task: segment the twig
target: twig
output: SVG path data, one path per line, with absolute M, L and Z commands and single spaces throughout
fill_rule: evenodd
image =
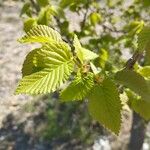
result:
M 62 23 L 60 22 L 59 18 L 56 17 L 55 15 L 54 18 L 56 22 L 59 29 L 61 29 L 62 26 Z M 73 43 L 71 42 L 70 38 L 67 35 L 65 35 L 65 39 L 63 38 L 63 41 L 67 42 L 69 44 Z M 60 34 L 62 34 L 60 33 Z M 55 29 L 56 30 L 56 29 Z M 61 31 L 60 31 L 61 32 Z
M 125 66 L 126 69 L 128 69 L 132 70 L 136 62 L 140 60 L 143 56 L 143 53 L 137 51 L 137 52 L 134 53 L 132 57 L 133 58 L 130 58 L 127 62 Z
M 86 6 L 86 10 L 84 15 L 83 20 L 81 24 L 81 30 L 84 29 L 87 17 L 89 9 L 89 3 L 87 2 Z
M 116 30 L 115 28 L 113 29 L 103 24 L 104 25 L 100 25 L 105 29 L 107 29 L 112 32 L 121 33 L 125 34 L 128 33 L 122 30 Z

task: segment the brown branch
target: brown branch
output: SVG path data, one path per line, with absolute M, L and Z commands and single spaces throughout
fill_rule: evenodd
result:
M 86 4 L 86 9 L 84 14 L 83 21 L 81 23 L 81 30 L 84 29 L 86 22 L 87 17 L 89 9 L 89 0 L 88 0 Z
M 103 28 L 109 30 L 111 32 L 113 32 L 125 34 L 128 33 L 122 30 L 118 30 L 114 28 L 114 29 L 111 28 L 103 24 L 104 25 L 101 25 Z
M 132 57 L 132 58 L 129 59 L 126 63 L 125 68 L 128 69 L 132 70 L 136 62 L 140 60 L 143 56 L 143 53 L 137 51 L 137 52 L 134 53 Z

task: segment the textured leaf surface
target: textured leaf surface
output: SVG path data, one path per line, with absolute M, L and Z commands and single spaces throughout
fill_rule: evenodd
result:
M 77 55 L 77 56 L 80 60 L 81 62 L 86 61 L 92 60 L 98 57 L 99 56 L 95 53 L 82 47 L 79 40 L 75 34 L 74 41 L 74 43 L 75 51 Z
M 139 74 L 134 71 L 128 70 L 123 70 L 118 72 L 117 72 L 115 77 L 117 81 L 121 84 L 122 84 L 127 87 L 133 91 L 137 94 L 141 96 L 142 96 L 143 99 L 150 102 L 150 89 L 149 89 L 147 81 Z
M 37 51 L 37 56 L 34 58 L 37 58 L 35 67 L 42 68 L 39 72 L 36 72 L 30 75 L 25 76 L 20 82 L 20 83 L 16 91 L 17 94 L 21 93 L 32 94 L 44 94 L 49 93 L 56 90 L 63 82 L 67 80 L 73 69 L 72 55 L 71 55 L 70 51 L 70 47 L 65 43 L 58 43 L 54 42 L 56 43 L 51 43 L 47 44 Z M 38 61 L 38 60 L 42 60 L 43 61 Z
M 23 43 L 30 42 L 37 42 L 41 43 L 50 42 L 56 41 L 58 42 L 62 42 L 61 36 L 58 32 L 47 26 L 43 25 L 39 25 L 33 28 L 28 32 L 27 33 L 24 37 L 22 37 L 19 41 Z
M 94 85 L 93 74 L 91 73 L 86 74 L 88 75 L 81 75 L 81 74 L 76 77 L 74 81 L 72 81 L 72 82 L 66 89 L 62 91 L 61 96 L 61 97 L 63 100 L 64 101 L 77 100 L 81 100 L 86 97 L 88 93 L 89 93 L 91 89 Z
M 89 106 L 88 104 L 89 110 L 90 112 L 94 119 L 95 119 L 105 126 L 105 127 L 109 129 L 116 134 L 118 134 L 120 129 L 121 123 L 121 102 L 119 96 L 119 94 L 115 85 L 110 79 L 105 79 L 102 84 L 97 85 L 95 86 L 90 94 L 89 99 Z
M 150 103 L 138 98 L 137 96 L 130 92 L 128 92 L 127 96 L 128 94 L 128 96 L 131 108 L 140 115 L 142 116 L 140 117 L 142 117 L 146 120 L 148 120 L 146 121 L 150 120 Z
M 142 31 L 140 33 L 138 37 L 138 49 L 141 51 L 145 51 L 143 50 L 150 51 L 150 27 L 144 27 Z

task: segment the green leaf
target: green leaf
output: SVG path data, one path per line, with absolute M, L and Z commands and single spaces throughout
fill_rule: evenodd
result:
M 41 66 L 38 64 L 43 64 L 42 61 L 43 63 L 43 59 L 38 55 L 38 51 L 41 49 L 35 49 L 33 50 L 27 55 L 23 65 L 22 71 L 22 75 L 23 77 L 26 76 L 31 75 L 31 74 L 41 70 L 43 68 L 38 66 Z
M 150 1 L 148 0 L 143 0 L 145 1 L 140 1 L 142 2 L 144 7 L 150 7 Z
M 26 2 L 23 6 L 21 10 L 20 16 L 23 16 L 21 15 L 25 14 L 30 17 L 32 16 L 31 13 L 31 7 L 30 9 L 31 5 L 30 2 Z
M 76 4 L 76 6 L 81 4 L 81 3 L 85 5 L 86 2 L 87 4 L 87 0 L 61 0 L 60 2 L 60 6 L 61 8 L 65 8 Z
M 113 82 L 109 79 L 105 79 L 102 84 L 98 84 L 95 86 L 90 94 L 89 99 L 89 105 L 88 103 L 89 110 L 94 119 L 95 119 L 98 121 L 107 128 L 116 134 L 118 134 L 120 129 L 121 123 L 121 107 L 122 109 L 121 103 L 117 89 L 117 88 Z
M 36 0 L 39 6 L 44 7 L 48 5 L 50 0 Z
M 139 33 L 138 40 L 138 47 L 139 51 L 146 51 L 145 59 L 145 63 L 146 65 L 150 65 L 150 26 L 146 26 L 142 28 L 144 29 Z
M 95 75 L 99 74 L 101 70 L 95 66 L 92 62 L 90 62 L 90 66 L 92 71 Z
M 100 51 L 99 62 L 101 67 L 104 68 L 105 68 L 106 63 L 108 60 L 108 56 L 109 58 L 108 54 L 107 50 L 106 50 L 102 48 Z
M 143 50 L 150 51 L 150 27 L 147 26 L 142 28 L 144 29 L 139 33 L 138 40 L 138 47 L 139 51 L 145 51 Z
M 76 51 L 77 56 L 80 60 L 81 62 L 86 61 L 92 60 L 98 57 L 99 56 L 95 53 L 82 47 L 79 40 L 77 36 L 75 34 L 74 39 L 74 43 L 73 44 L 75 48 L 75 53 Z
M 102 17 L 100 13 L 94 12 L 92 13 L 91 13 L 89 17 L 90 17 L 90 21 L 93 26 L 94 26 L 102 21 Z
M 42 8 L 39 14 L 38 19 L 38 24 L 43 25 L 47 25 L 47 27 L 50 23 L 52 19 L 52 15 L 53 16 L 57 15 L 57 13 L 54 8 L 53 6 L 49 6 Z
M 48 27 L 50 20 L 51 22 L 51 16 L 49 12 L 49 8 L 45 7 L 47 8 L 42 8 L 38 16 L 38 24 L 43 25 L 47 25 Z
M 145 56 L 145 65 L 150 65 L 150 50 L 147 50 Z
M 37 62 L 35 63 L 37 66 L 37 68 L 42 68 L 41 70 L 32 74 L 25 76 L 20 82 L 18 87 L 16 91 L 16 94 L 20 94 L 22 93 L 34 95 L 35 94 L 44 94 L 49 93 L 54 91 L 60 86 L 68 79 L 70 75 L 73 70 L 73 66 L 74 64 L 72 60 L 71 50 L 68 44 L 67 44 L 63 42 L 61 43 L 53 42 L 45 44 L 41 49 L 40 48 L 37 52 Z M 41 61 L 38 62 L 39 58 L 38 60 L 39 57 Z
M 77 100 L 81 100 L 85 98 L 90 91 L 94 85 L 93 74 L 91 73 L 86 74 L 88 75 L 81 75 L 81 74 L 77 76 L 67 88 L 62 91 L 61 96 L 62 100 L 65 101 Z
M 37 20 L 34 18 L 28 18 L 28 19 L 24 21 L 24 30 L 26 33 L 34 27 L 37 26 Z
M 150 79 L 150 66 L 145 66 L 141 68 L 137 71 L 142 75 L 142 76 L 147 78 Z
M 122 1 L 120 0 L 108 0 L 107 3 L 107 4 L 109 7 L 113 7 L 118 6 L 116 5 Z
M 131 37 L 135 35 L 136 34 L 140 33 L 144 25 L 144 22 L 142 21 L 132 21 L 129 25 L 125 26 L 125 29 L 127 33 L 128 31 L 128 36 L 132 36 Z
M 134 93 L 128 91 L 127 94 L 129 99 L 130 107 L 137 113 L 146 120 L 148 120 L 146 121 L 150 120 L 150 103 L 143 100 L 139 98 L 135 95 L 134 94 Z
M 60 7 L 65 8 L 72 5 L 75 1 L 76 0 L 61 0 L 60 3 Z
M 32 42 L 36 42 L 43 43 L 56 41 L 60 42 L 62 41 L 61 36 L 58 32 L 47 26 L 43 25 L 39 25 L 33 28 L 28 32 L 27 33 L 26 35 L 19 40 L 21 43 L 25 43 L 30 42 L 30 43 Z
M 134 71 L 128 70 L 124 70 L 117 72 L 115 78 L 117 82 L 118 80 L 118 83 L 122 84 L 130 89 L 137 94 L 141 96 L 142 96 L 142 97 L 145 101 L 149 101 L 150 103 L 150 89 L 149 89 L 147 81 L 144 78 L 144 77 Z

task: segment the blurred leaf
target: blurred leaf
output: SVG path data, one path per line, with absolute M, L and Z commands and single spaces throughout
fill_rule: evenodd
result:
M 61 23 L 60 29 L 62 34 L 66 34 L 67 35 L 69 28 L 69 22 L 67 21 L 65 21 Z
M 45 25 L 49 25 L 50 21 L 51 23 L 52 17 L 52 16 L 56 16 L 57 14 L 56 9 L 55 11 L 54 7 L 50 6 L 43 8 L 42 9 L 39 14 L 38 19 L 38 24 Z
M 140 33 L 144 25 L 144 22 L 142 21 L 134 21 L 132 22 L 128 25 L 125 27 L 125 29 L 128 33 L 129 36 L 134 36 L 136 34 Z
M 60 7 L 64 8 L 70 6 L 68 5 L 72 5 L 74 2 L 74 0 L 61 0 L 60 3 Z
M 74 39 L 74 43 L 73 44 L 75 48 L 75 53 L 76 51 L 77 56 L 80 60 L 81 62 L 86 61 L 92 60 L 98 57 L 99 56 L 95 53 L 82 47 L 79 40 L 77 36 L 75 34 Z
M 91 69 L 95 75 L 99 74 L 100 72 L 100 71 L 91 61 L 90 64 Z
M 80 4 L 84 3 L 83 4 L 87 3 L 87 0 L 61 0 L 60 3 L 60 7 L 65 8 L 73 5 L 75 6 L 74 7 L 78 6 Z M 73 4 L 79 4 L 77 5 L 75 5 Z M 73 10 L 74 12 L 74 9 Z
M 147 50 L 145 54 L 145 65 L 150 65 L 150 50 Z
M 99 59 L 100 57 L 99 62 L 101 67 L 104 68 L 105 68 L 105 65 L 108 59 L 108 52 L 104 49 L 102 48 L 100 51 L 100 55 Z
M 94 26 L 102 21 L 102 17 L 100 13 L 94 12 L 92 13 L 91 13 L 89 17 L 90 19 L 91 24 Z
M 144 99 L 146 101 L 150 102 L 150 88 L 148 87 L 148 83 L 144 78 L 144 77 L 134 71 L 128 70 L 124 70 L 117 72 L 115 76 L 116 81 L 121 84 L 122 84 L 127 87 L 133 91 L 137 94 L 143 97 L 141 98 Z
M 150 103 L 143 100 L 139 98 L 133 93 L 129 91 L 128 90 L 127 95 L 129 99 L 130 107 L 137 113 L 146 120 L 149 121 L 150 119 Z
M 150 27 L 146 26 L 142 28 L 144 29 L 139 33 L 138 40 L 138 47 L 139 51 L 145 51 L 143 50 L 150 51 Z
M 48 5 L 49 5 L 50 0 L 36 0 L 39 6 L 44 7 Z
M 108 6 L 110 7 L 114 7 L 119 3 L 122 1 L 120 0 L 107 0 Z
M 37 20 L 34 18 L 29 18 L 25 20 L 24 23 L 24 30 L 26 33 L 30 30 L 37 25 Z
M 143 0 L 141 1 L 145 7 L 150 7 L 150 1 L 148 0 Z
M 138 71 L 142 76 L 150 79 L 150 66 L 143 66 L 145 67 L 141 67 Z
M 26 2 L 23 6 L 21 10 L 20 16 L 23 16 L 21 15 L 25 14 L 30 17 L 32 16 L 31 9 L 31 4 L 28 2 Z

